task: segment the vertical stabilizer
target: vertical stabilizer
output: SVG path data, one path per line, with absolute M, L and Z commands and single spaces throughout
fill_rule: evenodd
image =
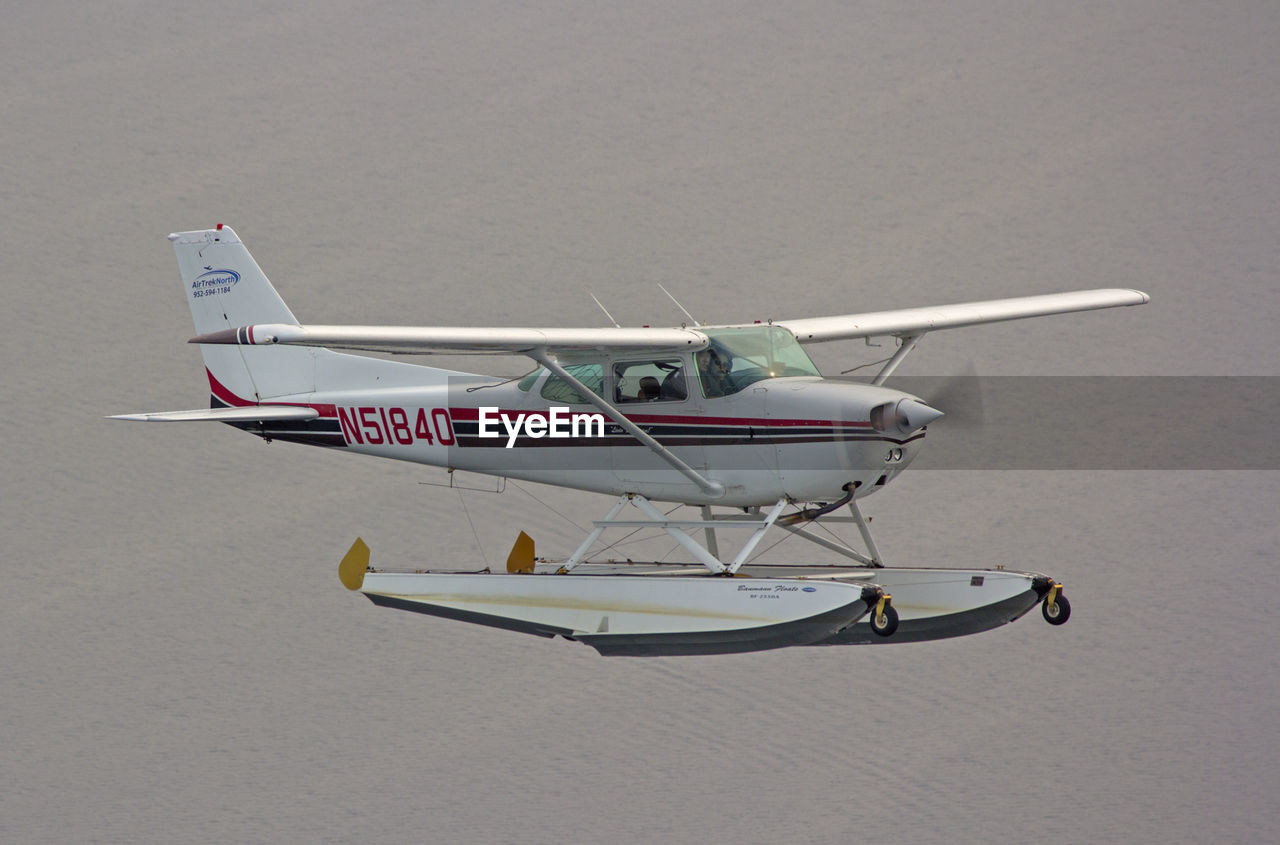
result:
M 170 233 L 197 335 L 258 323 L 298 324 L 295 318 L 231 227 L 220 225 L 216 229 Z M 265 348 L 201 345 L 214 406 L 251 404 L 267 398 L 314 392 L 315 388 L 315 358 L 323 351 L 304 348 Z

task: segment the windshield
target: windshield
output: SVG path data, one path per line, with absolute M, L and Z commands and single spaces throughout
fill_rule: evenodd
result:
M 696 355 L 704 396 L 711 397 L 733 394 L 760 380 L 771 378 L 820 375 L 808 355 L 790 332 L 778 326 L 754 326 L 742 328 L 722 329 L 703 329 L 711 341 L 708 348 Z

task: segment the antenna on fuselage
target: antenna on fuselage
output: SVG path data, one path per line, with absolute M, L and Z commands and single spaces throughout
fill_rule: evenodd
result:
M 604 313 L 608 319 L 612 322 L 615 327 L 621 328 L 620 324 L 616 321 L 596 296 L 592 293 L 588 292 L 590 296 L 597 305 Z
M 660 283 L 658 283 L 658 287 L 666 294 L 689 319 L 693 325 L 704 325 L 706 324 L 698 320 Z

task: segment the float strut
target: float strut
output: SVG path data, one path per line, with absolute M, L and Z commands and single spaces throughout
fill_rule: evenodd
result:
M 866 523 L 854 498 L 848 503 L 855 522 L 871 557 L 869 565 L 879 568 L 883 567 L 883 561 Z

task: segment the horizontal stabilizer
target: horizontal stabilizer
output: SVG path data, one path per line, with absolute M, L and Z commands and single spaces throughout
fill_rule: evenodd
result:
M 232 422 L 311 420 L 319 417 L 319 412 L 313 408 L 308 407 L 273 405 L 246 406 L 116 415 L 106 418 L 135 421 L 209 421 Z

